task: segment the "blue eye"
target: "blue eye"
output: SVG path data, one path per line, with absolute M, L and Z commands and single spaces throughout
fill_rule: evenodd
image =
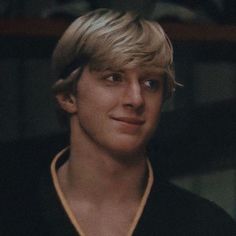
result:
M 153 91 L 155 91 L 159 88 L 160 84 L 160 81 L 159 80 L 149 79 L 151 80 L 146 80 L 144 81 L 144 85 L 149 89 Z

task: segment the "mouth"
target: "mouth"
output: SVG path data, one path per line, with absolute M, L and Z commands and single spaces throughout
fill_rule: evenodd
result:
M 140 126 L 144 124 L 146 122 L 142 119 L 141 119 L 133 117 L 112 117 L 112 119 L 117 121 L 122 122 L 127 124 Z

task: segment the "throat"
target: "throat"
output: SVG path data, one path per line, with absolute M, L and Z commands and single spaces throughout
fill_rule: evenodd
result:
M 147 184 L 148 174 L 148 170 L 146 160 L 138 165 L 123 165 L 105 162 L 100 160 L 99 164 L 90 160 L 91 164 L 76 161 L 70 158 L 58 171 L 58 178 L 63 191 L 67 197 L 73 200 L 85 200 L 97 204 L 102 204 L 105 202 L 114 202 L 119 203 L 127 200 L 138 201 L 140 200 Z
M 115 203 L 111 204 L 104 204 L 103 206 L 93 205 L 95 204 L 81 202 L 79 204 L 75 202 L 70 204 L 71 209 L 72 208 L 77 221 L 80 226 L 81 230 L 87 235 L 96 235 L 100 236 L 105 235 L 130 235 L 126 233 L 129 232 L 131 227 L 133 224 L 140 202 L 132 202 L 129 201 L 118 204 Z

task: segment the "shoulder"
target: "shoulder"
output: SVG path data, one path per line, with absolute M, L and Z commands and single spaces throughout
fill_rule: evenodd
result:
M 182 229 L 188 232 L 198 232 L 197 236 L 198 235 L 236 235 L 236 224 L 232 217 L 228 215 L 225 211 L 214 203 L 208 200 L 194 194 L 186 190 L 176 186 L 175 185 L 165 181 L 161 181 L 154 184 L 153 191 L 152 204 L 157 211 L 162 212 L 162 217 L 166 218 L 169 223 L 174 225 L 178 225 L 178 229 Z
M 161 181 L 159 185 L 154 186 L 159 193 L 161 195 L 165 196 L 165 200 L 169 202 L 172 206 L 173 207 L 181 207 L 181 209 L 183 209 L 187 208 L 187 209 L 195 212 L 195 213 L 199 212 L 200 214 L 203 209 L 204 211 L 204 215 L 207 211 L 207 210 L 221 213 L 226 214 L 224 210 L 218 206 L 213 202 L 197 195 L 187 190 L 177 186 L 171 183 L 166 181 L 167 182 L 162 182 Z

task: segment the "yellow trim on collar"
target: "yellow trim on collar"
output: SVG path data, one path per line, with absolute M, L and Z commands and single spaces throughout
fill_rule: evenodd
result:
M 141 217 L 145 206 L 153 184 L 154 178 L 152 167 L 150 162 L 148 158 L 147 160 L 148 170 L 148 180 L 146 188 L 142 198 L 140 204 L 138 208 L 135 216 L 133 222 L 132 222 L 129 230 L 127 236 L 132 236 L 133 233 L 137 225 L 139 220 Z
M 85 236 L 85 235 L 80 226 L 72 210 L 69 205 L 63 192 L 60 186 L 59 181 L 57 175 L 56 164 L 59 159 L 69 148 L 70 147 L 68 147 L 64 149 L 56 155 L 51 164 L 51 175 L 54 186 L 57 194 L 65 211 L 74 227 L 79 234 L 81 236 Z

